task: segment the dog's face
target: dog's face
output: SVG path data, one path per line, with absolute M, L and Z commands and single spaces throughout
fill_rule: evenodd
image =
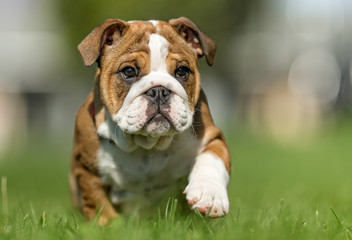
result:
M 197 67 L 197 59 L 205 54 L 209 65 L 211 66 L 215 52 L 215 43 L 204 34 L 189 20 L 185 18 L 180 18 L 169 22 L 155 21 L 144 22 L 140 21 L 126 22 L 115 19 L 107 20 L 95 29 L 82 42 L 79 46 L 79 50 L 87 67 L 97 61 L 100 67 L 100 93 L 101 99 L 109 114 L 123 132 L 131 134 L 138 134 L 155 137 L 171 135 L 183 131 L 192 125 L 193 116 L 200 92 L 200 77 Z

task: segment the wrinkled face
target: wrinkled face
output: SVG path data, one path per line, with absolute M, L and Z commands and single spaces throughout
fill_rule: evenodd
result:
M 114 122 L 116 122 L 122 131 L 131 134 L 140 134 L 148 136 L 168 136 L 183 131 L 191 126 L 196 104 L 198 100 L 200 89 L 199 73 L 197 69 L 197 55 L 190 45 L 166 22 L 144 22 L 136 21 L 128 23 L 128 27 L 118 39 L 111 35 L 111 44 L 103 46 L 101 59 L 100 92 L 104 104 Z

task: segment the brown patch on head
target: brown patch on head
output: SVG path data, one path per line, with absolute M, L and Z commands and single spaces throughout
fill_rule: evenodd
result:
M 169 43 L 169 52 L 166 59 L 169 75 L 174 75 L 175 70 L 181 66 L 187 66 L 192 71 L 188 78 L 186 82 L 181 82 L 187 94 L 190 108 L 193 111 L 197 102 L 199 97 L 200 87 L 200 75 L 197 66 L 197 57 L 194 52 L 192 48 L 183 38 L 179 33 L 174 30 L 171 25 L 165 22 L 160 22 L 158 26 L 160 31 L 159 30 L 159 34 L 165 38 Z
M 152 23 L 136 21 L 131 23 L 127 23 L 129 27 L 127 31 L 117 40 L 117 38 L 110 46 L 106 44 L 102 50 L 101 63 L 102 74 L 100 77 L 100 85 L 102 96 L 102 101 L 107 108 L 110 114 L 115 114 L 120 109 L 127 94 L 133 82 L 129 82 L 122 79 L 120 72 L 126 67 L 132 67 L 137 71 L 139 76 L 143 76 L 148 74 L 150 70 L 150 60 L 148 43 L 150 34 L 156 31 L 156 30 Z M 135 80 L 138 81 L 139 77 Z

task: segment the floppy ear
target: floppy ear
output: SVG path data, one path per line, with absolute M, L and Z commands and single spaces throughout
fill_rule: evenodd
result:
M 192 47 L 199 58 L 205 55 L 207 63 L 210 67 L 212 65 L 216 50 L 216 43 L 212 40 L 197 27 L 193 22 L 188 19 L 184 17 L 181 17 L 177 19 L 170 19 L 169 23 Z
M 101 54 L 101 50 L 105 44 L 108 45 L 112 45 L 116 39 L 120 37 L 125 29 L 126 29 L 127 23 L 121 20 L 115 19 L 108 19 L 98 26 L 78 45 L 78 49 L 85 65 L 85 66 L 89 67 L 98 59 Z

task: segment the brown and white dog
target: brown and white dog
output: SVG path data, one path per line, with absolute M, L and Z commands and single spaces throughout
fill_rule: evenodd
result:
M 153 209 L 166 198 L 175 197 L 183 192 L 190 207 L 212 217 L 224 216 L 229 210 L 227 187 L 231 165 L 229 153 L 222 131 L 214 125 L 205 95 L 202 89 L 197 64 L 198 59 L 205 55 L 208 64 L 212 65 L 216 49 L 215 43 L 187 18 L 182 17 L 168 22 L 158 21 L 133 21 L 127 22 L 116 19 L 108 19 L 98 26 L 79 44 L 78 48 L 85 65 L 90 66 L 97 61 L 98 65 L 94 88 L 78 112 L 76 118 L 70 185 L 74 204 L 79 207 L 88 218 L 94 218 L 101 208 L 100 222 L 105 222 L 121 213 L 142 212 Z

